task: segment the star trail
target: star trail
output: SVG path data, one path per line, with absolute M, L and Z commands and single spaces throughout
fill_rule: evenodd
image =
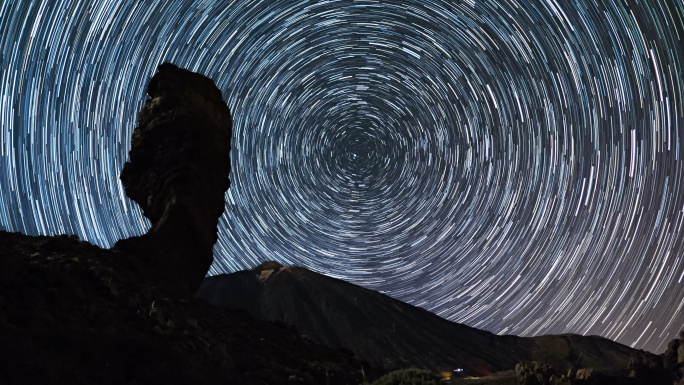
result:
M 0 3 L 1 100 L 0 131 L 0 229 L 31 234 L 72 234 L 106 248 L 117 240 L 146 232 L 149 224 L 137 206 L 126 197 L 119 179 L 148 80 L 165 61 L 210 76 L 220 88 L 234 118 L 231 185 L 220 225 L 211 275 L 248 268 L 267 260 L 302 266 L 379 291 L 434 312 L 450 320 L 502 334 L 532 335 L 567 332 L 600 335 L 659 354 L 684 326 L 684 148 L 684 2 L 673 0 L 572 2 L 568 1 L 393 1 L 109 1 L 6 1 Z

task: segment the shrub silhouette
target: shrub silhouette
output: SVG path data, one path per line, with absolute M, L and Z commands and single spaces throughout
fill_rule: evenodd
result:
M 388 373 L 371 384 L 372 385 L 440 385 L 440 378 L 433 372 L 425 370 L 413 368 L 409 368 L 407 369 L 402 369 Z

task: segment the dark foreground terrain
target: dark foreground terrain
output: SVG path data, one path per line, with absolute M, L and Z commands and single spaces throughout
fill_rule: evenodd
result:
M 99 248 L 71 237 L 33 237 L 15 233 L 0 232 L 0 379 L 3 384 L 361 384 L 363 380 L 377 377 L 379 373 L 357 359 L 349 349 L 329 349 L 284 323 L 254 319 L 246 312 L 215 307 L 200 299 L 172 297 L 161 283 L 154 284 L 154 275 L 125 254 Z M 510 361 L 520 359 L 543 359 L 545 355 L 557 365 L 570 347 L 574 349 L 587 348 L 586 353 L 597 356 L 584 358 L 596 360 L 610 356 L 609 362 L 626 363 L 621 376 L 603 377 L 594 375 L 594 381 L 573 381 L 579 383 L 669 384 L 673 381 L 662 368 L 663 358 L 677 361 L 678 343 L 668 357 L 644 354 L 603 339 L 563 336 L 524 339 L 516 337 L 494 337 L 489 333 L 459 325 L 466 333 L 461 338 L 477 337 L 472 359 L 481 363 L 492 357 L 509 357 Z M 390 344 L 365 335 L 367 348 L 378 352 L 378 346 L 386 348 L 391 359 L 393 347 L 403 339 L 407 345 L 417 337 L 406 334 Z M 450 383 L 519 383 L 515 371 L 507 375 L 475 379 L 455 379 Z M 304 308 L 311 306 L 303 292 L 292 289 L 283 294 Z M 503 348 L 498 341 L 516 341 L 516 353 Z M 543 369 L 527 366 L 521 373 L 535 374 Z M 423 322 L 434 316 L 417 308 Z M 425 330 L 416 330 L 416 336 L 427 339 Z M 421 359 L 422 351 L 416 351 L 416 358 L 406 357 L 408 361 Z M 612 347 L 609 352 L 591 349 L 602 346 Z M 631 355 L 615 357 L 623 348 Z M 392 303 L 405 312 L 409 305 Z M 526 350 L 540 353 L 528 358 Z M 474 348 L 461 345 L 468 353 Z M 402 324 L 398 328 L 416 327 Z
M 210 277 L 205 280 L 196 295 L 217 306 L 244 309 L 257 318 L 268 320 L 279 320 L 289 325 L 295 325 L 300 332 L 328 346 L 344 347 L 354 351 L 363 359 L 378 367 L 393 369 L 411 366 L 441 371 L 462 368 L 467 373 L 480 376 L 514 368 L 519 361 L 543 361 L 564 372 L 571 369 L 591 368 L 606 374 L 622 376 L 628 375 L 631 356 L 640 353 L 626 346 L 607 339 L 595 336 L 566 335 L 525 338 L 514 336 L 499 336 L 490 332 L 451 322 L 425 310 L 399 301 L 374 291 L 298 267 L 285 267 L 273 262 L 268 262 L 251 270 Z
M 569 383 L 671 384 L 674 366 L 681 366 L 684 356 L 678 357 L 674 350 L 682 344 L 676 339 L 664 357 L 634 349 L 601 337 L 569 334 L 533 337 L 501 336 L 445 320 L 425 310 L 393 299 L 380 293 L 298 267 L 285 267 L 275 262 L 267 262 L 250 270 L 206 278 L 196 295 L 217 306 L 245 310 L 257 318 L 293 325 L 302 333 L 327 346 L 348 348 L 371 365 L 388 370 L 410 367 L 429 369 L 437 373 L 448 373 L 458 368 L 453 377 L 478 377 L 452 381 L 456 383 L 519 383 L 524 384 Z
M 132 258 L 67 237 L 31 237 L 16 233 L 0 232 L 0 384 L 329 384 L 358 384 L 362 382 L 362 365 L 349 351 L 331 349 L 305 339 L 284 324 L 259 321 L 242 312 L 215 308 L 200 300 L 175 298 L 163 287 L 152 283 L 151 272 L 143 270 Z

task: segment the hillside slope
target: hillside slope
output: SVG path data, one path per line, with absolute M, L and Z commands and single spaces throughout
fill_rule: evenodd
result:
M 351 349 L 362 359 L 378 366 L 390 369 L 411 366 L 440 370 L 452 370 L 460 367 L 473 374 L 483 375 L 502 370 L 513 369 L 518 362 L 535 360 L 547 362 L 559 370 L 590 367 L 605 373 L 626 375 L 630 359 L 635 350 L 607 339 L 593 336 L 566 335 L 525 338 L 513 336 L 502 336 L 448 321 L 423 309 L 398 301 L 380 293 L 298 267 L 284 267 L 274 262 L 267 262 L 251 270 L 206 278 L 196 295 L 217 306 L 244 309 L 256 317 L 267 320 L 279 320 L 295 327 L 302 333 L 326 345 Z

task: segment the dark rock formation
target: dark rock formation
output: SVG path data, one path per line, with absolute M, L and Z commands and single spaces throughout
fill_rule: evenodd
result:
M 167 385 L 262 384 L 356 385 L 362 382 L 362 367 L 366 375 L 375 372 L 352 357 L 348 351 L 330 349 L 303 339 L 290 328 L 282 324 L 259 321 L 242 312 L 216 308 L 198 299 L 176 299 L 148 277 L 150 272 L 140 269 L 135 259 L 79 241 L 74 237 L 35 237 L 0 231 L 0 385 L 62 385 L 85 384 L 113 385 L 128 384 Z
M 345 350 L 333 350 L 304 339 L 284 324 L 259 321 L 242 312 L 216 308 L 191 296 L 204 277 L 211 262 L 218 220 L 224 208 L 224 194 L 228 186 L 231 121 L 229 112 L 212 80 L 165 63 L 149 84 L 150 99 L 140 114 L 139 125 L 133 134 L 130 161 L 125 166 L 121 176 L 128 195 L 140 204 L 153 226 L 147 234 L 118 242 L 113 250 L 104 250 L 72 237 L 33 237 L 0 231 L 0 384 L 165 384 L 359 384 L 364 373 L 373 372 Z
M 517 379 L 519 385 L 549 385 L 553 382 L 556 382 L 553 374 L 552 367 L 549 365 L 535 361 L 529 362 L 526 361 L 516 364 L 515 369 Z
M 277 320 L 296 327 L 300 333 L 329 346 L 348 348 L 374 366 L 392 369 L 411 366 L 442 371 L 463 368 L 466 374 L 481 376 L 504 370 L 512 370 L 517 363 L 524 361 L 540 361 L 553 367 L 559 379 L 570 370 L 593 368 L 598 372 L 615 376 L 628 376 L 630 356 L 635 350 L 604 338 L 594 336 L 564 335 L 524 338 L 513 336 L 501 336 L 448 321 L 425 310 L 398 301 L 379 293 L 297 267 L 284 267 L 274 262 L 267 262 L 251 270 L 207 278 L 196 294 L 214 305 L 244 309 L 256 317 L 270 321 Z
M 179 68 L 171 64 L 162 64 L 150 82 L 147 91 L 150 97 L 139 116 L 139 121 L 131 139 L 130 161 L 125 164 L 121 176 L 127 195 L 140 205 L 152 225 L 148 233 L 142 236 L 119 241 L 114 249 L 132 254 L 149 263 L 152 268 L 160 271 L 164 279 L 179 289 L 179 293 L 191 294 L 198 288 L 213 260 L 212 250 L 217 238 L 217 224 L 225 206 L 224 194 L 229 186 L 231 130 L 232 126 L 230 112 L 213 82 L 204 76 Z
M 631 354 L 629 363 L 630 377 L 644 381 L 644 383 L 672 383 L 672 375 L 664 366 L 663 358 L 642 350 L 637 350 Z
M 680 331 L 679 338 L 675 338 L 669 343 L 667 348 L 663 355 L 663 360 L 664 366 L 669 372 L 672 375 L 674 383 L 678 385 L 684 385 L 684 331 Z

